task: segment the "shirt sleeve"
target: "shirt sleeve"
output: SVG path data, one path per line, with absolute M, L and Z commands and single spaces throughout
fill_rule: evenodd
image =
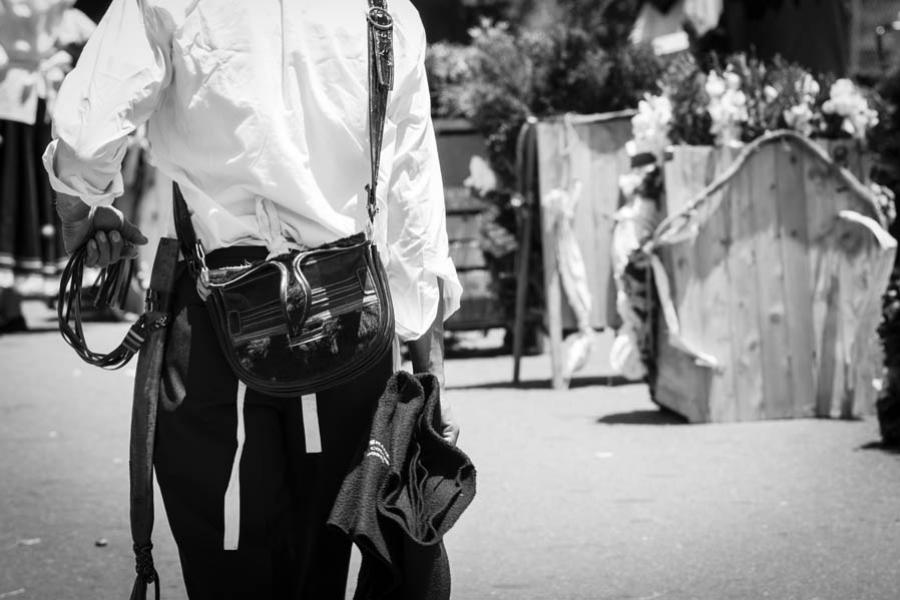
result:
M 395 155 L 388 188 L 387 214 L 388 262 L 386 266 L 394 300 L 397 332 L 404 341 L 417 339 L 427 332 L 437 315 L 438 302 L 443 302 L 445 319 L 459 308 L 462 289 L 449 253 L 443 185 L 431 112 L 430 99 L 424 64 L 424 40 L 421 53 L 414 72 L 394 90 L 388 116 L 397 124 Z M 443 298 L 439 297 L 438 277 L 443 280 Z
M 45 151 L 43 161 L 53 188 L 59 192 L 75 196 L 92 205 L 109 204 L 123 192 L 121 163 L 127 149 L 128 136 L 152 114 L 171 78 L 171 19 L 165 20 L 143 0 L 114 0 L 85 47 L 74 70 L 67 76 L 60 89 L 53 117 L 54 138 Z

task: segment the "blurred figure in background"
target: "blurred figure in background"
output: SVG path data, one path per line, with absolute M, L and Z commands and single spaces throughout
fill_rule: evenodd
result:
M 41 162 L 42 151 L 50 141 L 50 118 L 57 89 L 76 58 L 79 50 L 94 29 L 94 22 L 72 7 L 74 0 L 0 0 L 0 334 L 24 330 L 27 326 L 21 312 L 22 296 L 52 297 L 56 294 L 57 277 L 66 257 L 53 204 L 53 195 Z

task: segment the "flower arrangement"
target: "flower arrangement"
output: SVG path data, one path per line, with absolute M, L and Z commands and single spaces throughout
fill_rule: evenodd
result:
M 826 77 L 819 80 L 800 66 L 778 59 L 769 65 L 742 53 L 729 57 L 705 73 L 691 57 L 684 59 L 664 77 L 663 92 L 671 101 L 673 118 L 670 142 L 698 145 L 728 145 L 751 141 L 771 130 L 790 129 L 807 136 L 829 139 L 850 138 L 866 141 L 879 121 L 876 99 L 848 79 L 829 81 Z
M 724 146 L 740 142 L 743 126 L 749 118 L 747 107 L 747 97 L 741 89 L 741 78 L 732 71 L 727 71 L 721 75 L 712 70 L 706 77 L 705 90 L 709 99 L 708 110 L 711 121 L 711 132 L 715 138 L 716 144 Z
M 669 144 L 669 138 L 672 121 L 672 103 L 666 95 L 657 95 L 645 94 L 643 99 L 638 103 L 637 114 L 631 119 L 634 139 L 629 145 L 628 151 L 632 156 L 642 153 L 653 154 L 658 160 L 662 159 L 665 149 Z
M 826 128 L 835 131 L 835 125 L 829 125 L 833 122 L 839 130 L 857 139 L 865 140 L 869 131 L 878 123 L 878 113 L 870 107 L 868 101 L 850 79 L 839 79 L 831 85 L 828 99 L 822 104 L 821 109 Z

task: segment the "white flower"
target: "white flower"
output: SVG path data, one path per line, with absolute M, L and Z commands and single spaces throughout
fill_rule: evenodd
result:
M 717 98 L 723 95 L 726 90 L 726 85 L 724 80 L 715 72 L 710 72 L 707 77 L 705 86 L 705 90 L 711 98 Z
M 779 96 L 779 91 L 774 87 L 770 85 L 766 85 L 763 91 L 766 102 L 772 102 Z
M 660 158 L 669 142 L 668 136 L 672 118 L 672 109 L 670 101 L 667 96 L 654 96 L 646 94 L 638 105 L 638 111 L 631 121 L 635 146 L 633 154 L 643 152 L 650 152 Z
M 725 97 L 729 103 L 736 107 L 742 107 L 746 106 L 746 96 L 743 92 L 739 91 L 730 91 Z
M 628 173 L 624 173 L 620 175 L 618 181 L 620 190 L 625 198 L 630 198 L 642 183 L 644 178 L 642 175 L 635 172 L 630 172 Z
M 870 108 L 867 101 L 850 79 L 843 78 L 836 81 L 830 88 L 830 98 L 823 103 L 822 109 L 824 113 L 837 115 L 844 118 L 840 128 L 853 137 L 864 139 L 869 129 L 878 124 L 877 112 Z
M 729 90 L 734 91 L 739 91 L 741 84 L 741 80 L 739 76 L 735 73 L 731 72 L 725 72 L 724 77 L 725 81 Z
M 784 111 L 783 116 L 788 127 L 808 136 L 812 135 L 814 128 L 812 122 L 814 114 L 810 107 L 810 105 L 804 102 L 789 109 Z
M 469 176 L 463 181 L 464 185 L 482 195 L 497 189 L 497 178 L 494 172 L 490 167 L 486 160 L 476 155 L 471 158 L 469 166 L 470 172 Z
M 735 73 L 727 72 L 723 78 L 712 72 L 709 76 L 706 87 L 710 96 L 710 100 L 707 111 L 711 118 L 711 132 L 716 138 L 717 145 L 731 145 L 739 142 L 741 136 L 743 125 L 749 118 L 747 107 L 747 97 L 740 89 L 740 79 Z M 710 93 L 710 88 L 717 93 Z
M 817 81 L 810 74 L 806 74 L 802 81 L 800 90 L 802 94 L 815 98 L 820 92 L 820 87 Z
M 856 87 L 850 79 L 842 78 L 834 82 L 830 89 L 830 95 L 832 99 L 848 96 L 854 96 L 857 92 Z

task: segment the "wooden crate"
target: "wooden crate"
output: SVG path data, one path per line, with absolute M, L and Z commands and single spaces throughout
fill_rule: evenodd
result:
M 891 269 L 897 244 L 883 229 L 873 196 L 849 171 L 839 169 L 822 148 L 791 132 L 777 132 L 748 145 L 738 156 L 711 150 L 676 148 L 670 165 L 666 166 L 666 191 L 670 215 L 655 233 L 654 249 L 662 275 L 657 272 L 657 288 L 671 288 L 659 298 L 670 298 L 673 319 L 659 319 L 653 393 L 656 401 L 698 423 L 856 414 L 868 411 L 874 399 L 873 379 L 881 369 L 875 329 L 880 318 L 880 299 Z M 701 184 L 717 174 L 716 180 L 703 189 Z M 709 355 L 713 366 L 696 359 Z
M 581 199 L 576 208 L 575 234 L 585 262 L 592 303 L 591 312 L 591 326 L 596 329 L 619 325 L 615 308 L 615 288 L 612 276 L 611 246 L 614 217 L 620 202 L 618 178 L 630 168 L 625 145 L 632 135 L 630 120 L 634 113 L 626 111 L 596 115 L 568 115 L 540 122 L 537 126 L 538 163 L 540 197 L 542 201 L 553 191 L 559 189 L 569 192 L 577 180 L 582 186 Z M 542 219 L 542 234 L 546 305 L 554 388 L 566 387 L 562 374 L 562 330 L 576 327 L 573 312 L 564 301 L 555 251 L 555 234 L 547 228 L 547 219 Z

